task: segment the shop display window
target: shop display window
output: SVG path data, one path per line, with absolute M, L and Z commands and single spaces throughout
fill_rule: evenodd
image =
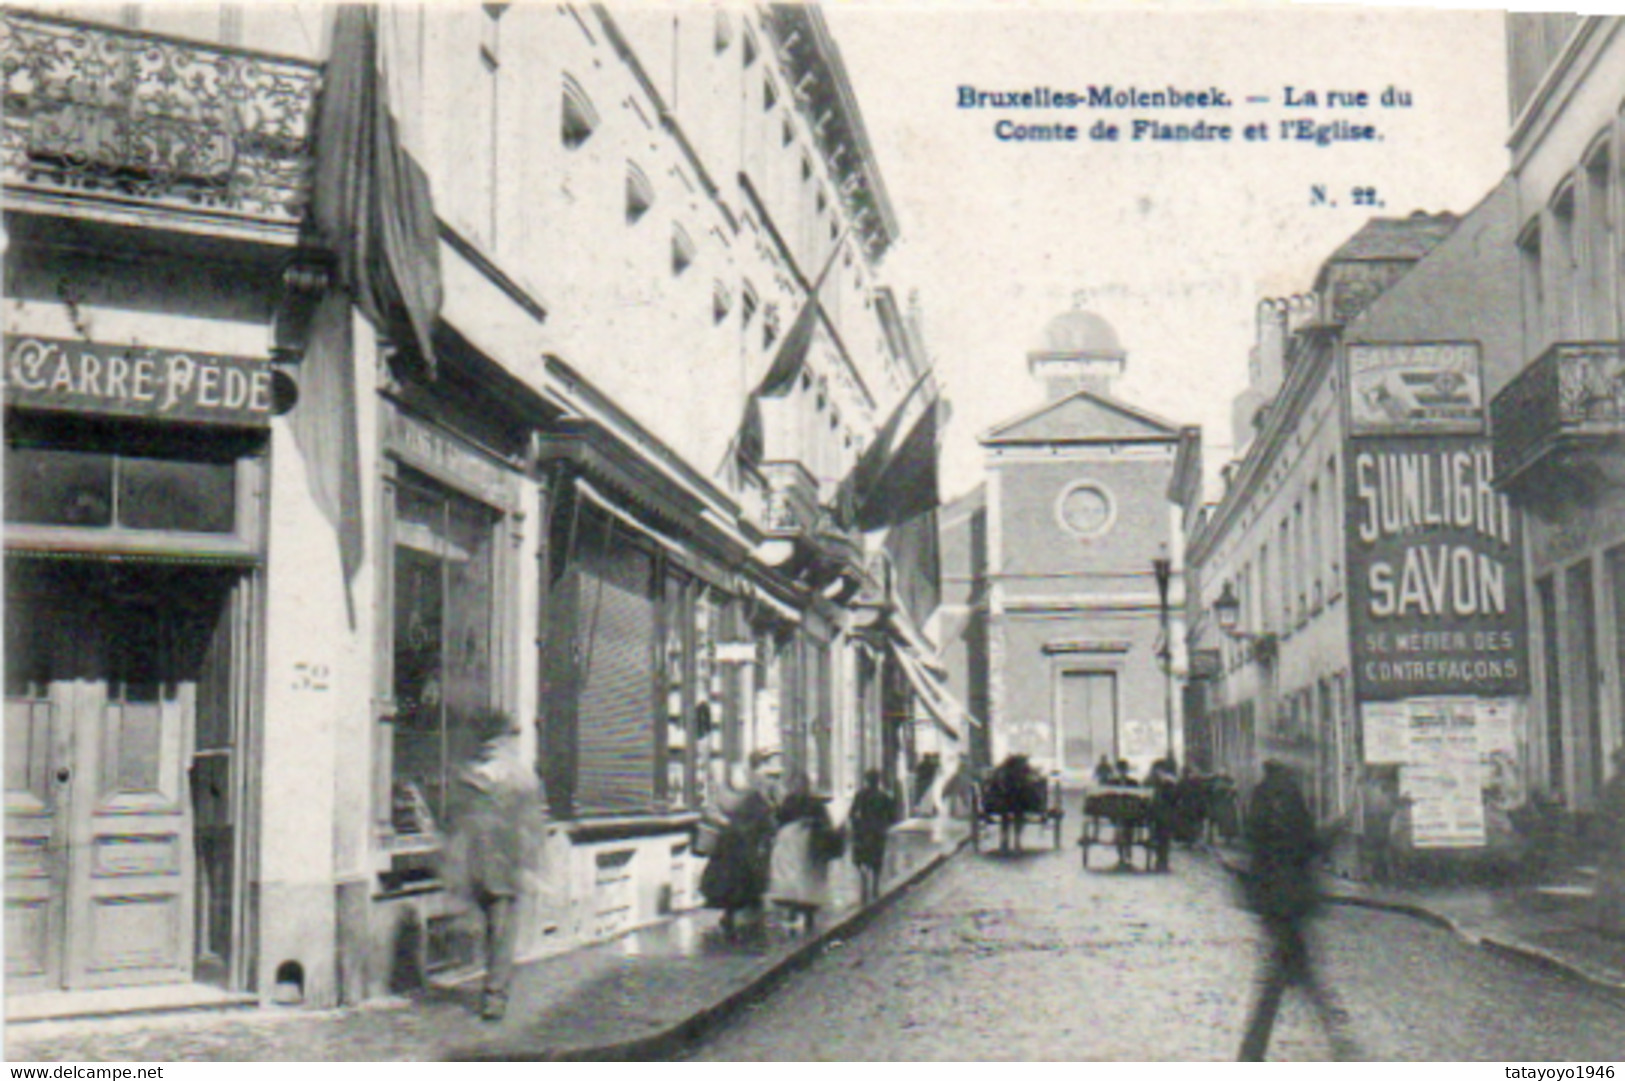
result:
M 216 534 L 232 534 L 237 528 L 237 458 L 244 448 L 229 436 L 212 445 L 180 435 L 155 435 L 148 431 L 63 423 L 49 427 L 21 420 L 5 455 L 5 521 L 16 524 Z
M 493 705 L 495 670 L 493 657 L 495 512 L 427 481 L 404 483 L 397 490 L 394 561 L 394 693 L 395 703 L 391 821 L 397 836 L 437 834 L 445 816 L 450 779 L 477 747 L 468 725 L 474 713 Z

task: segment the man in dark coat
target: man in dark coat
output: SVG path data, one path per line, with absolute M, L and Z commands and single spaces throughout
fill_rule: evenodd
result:
M 480 743 L 473 757 L 457 772 L 454 793 L 453 827 L 465 886 L 484 915 L 487 967 L 480 1016 L 495 1022 L 504 1016 L 514 968 L 517 939 L 517 907 L 527 843 L 538 838 L 542 820 L 540 784 L 533 769 L 520 758 L 517 727 L 505 712 L 487 709 L 475 715 L 469 723 Z
M 1250 862 L 1243 879 L 1248 903 L 1262 923 L 1266 938 L 1259 989 L 1239 1055 L 1240 1061 L 1262 1061 L 1286 987 L 1295 984 L 1303 989 L 1327 1033 L 1335 1056 L 1340 1059 L 1355 1058 L 1356 1048 L 1347 1033 L 1347 1017 L 1330 989 L 1317 976 L 1306 935 L 1307 926 L 1321 903 L 1315 879 L 1315 864 L 1325 849 L 1298 783 L 1287 765 L 1273 760 L 1264 763 L 1264 776 L 1252 795 L 1246 826 Z
M 735 931 L 739 913 L 749 910 L 760 910 L 769 882 L 771 852 L 777 824 L 773 801 L 774 773 L 781 768 L 778 756 L 758 751 L 750 756 L 751 775 L 749 786 L 729 815 L 701 877 L 700 889 L 708 907 L 722 909 L 722 929 L 731 936 Z
M 849 814 L 852 842 L 852 860 L 860 875 L 863 903 L 870 903 L 878 898 L 888 832 L 896 820 L 897 807 L 895 799 L 881 788 L 882 774 L 878 769 L 866 772 L 864 787 L 855 795 Z
M 1162 873 L 1170 872 L 1170 853 L 1175 823 L 1177 773 L 1172 756 L 1154 762 L 1146 781 L 1152 792 L 1149 814 L 1150 837 L 1155 858 L 1154 871 Z

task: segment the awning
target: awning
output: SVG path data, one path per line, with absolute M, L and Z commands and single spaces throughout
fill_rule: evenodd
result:
M 938 656 L 935 648 L 918 627 L 893 588 L 887 613 L 887 624 L 893 639 L 906 646 L 920 665 L 939 680 L 946 677 L 948 671 Z
M 982 722 L 973 716 L 970 712 L 926 666 L 923 659 L 905 644 L 894 637 L 890 642 L 892 654 L 934 721 L 949 737 L 957 741 L 961 738 L 961 724 L 981 727 Z
M 636 534 L 642 535 L 664 549 L 672 559 L 695 576 L 720 589 L 727 589 L 730 583 L 731 575 L 717 564 L 695 552 L 693 548 L 655 529 L 637 515 L 597 489 L 594 485 L 583 477 L 577 476 L 573 482 L 579 494 L 606 514 L 616 519 Z

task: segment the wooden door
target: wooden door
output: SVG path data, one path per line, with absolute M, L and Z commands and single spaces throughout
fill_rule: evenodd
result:
M 1115 761 L 1117 752 L 1116 737 L 1116 678 L 1113 672 L 1063 671 L 1060 690 L 1062 763 L 1067 770 L 1089 773 L 1103 755 Z
M 6 573 L 6 889 L 7 991 L 17 993 L 186 981 L 192 979 L 194 883 L 193 813 L 187 788 L 198 674 L 219 604 L 207 611 L 182 592 L 184 577 L 113 569 L 96 563 L 45 565 L 47 561 L 9 560 Z
M 179 609 L 178 598 L 121 589 L 104 594 L 81 612 L 81 641 L 89 678 L 78 682 L 68 833 L 68 932 L 65 983 L 71 989 L 186 981 L 191 978 L 195 854 L 187 766 L 192 739 L 197 683 L 198 626 Z
M 59 614 L 8 565 L 6 577 L 5 815 L 5 910 L 6 988 L 12 994 L 60 988 L 66 869 L 65 771 L 68 725 L 63 722 L 73 711 L 73 684 L 61 677 L 67 671 L 65 651 L 71 642 Z

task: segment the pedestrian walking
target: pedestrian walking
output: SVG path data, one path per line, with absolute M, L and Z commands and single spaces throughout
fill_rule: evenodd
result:
M 819 911 L 829 903 L 828 865 L 841 855 L 845 840 L 834 828 L 825 802 L 812 794 L 808 776 L 802 769 L 795 769 L 786 774 L 783 797 L 778 809 L 778 828 L 772 844 L 771 868 L 767 898 L 787 912 L 791 925 L 805 935 L 814 931 Z
M 1599 873 L 1595 898 L 1598 930 L 1607 935 L 1625 938 L 1625 745 L 1614 751 L 1612 756 L 1613 772 L 1603 789 L 1597 807 L 1597 830 L 1600 847 L 1598 863 Z
M 1108 756 L 1103 753 L 1094 769 L 1094 779 L 1096 784 L 1104 786 L 1113 784 L 1116 776 L 1116 772 Z
M 870 769 L 866 774 L 864 787 L 855 795 L 848 817 L 852 846 L 852 861 L 859 872 L 863 904 L 868 904 L 878 899 L 888 834 L 897 817 L 897 801 L 882 788 L 882 771 Z
M 718 830 L 708 862 L 701 876 L 700 889 L 708 907 L 722 909 L 721 925 L 725 934 L 732 938 L 739 930 L 740 913 L 759 911 L 769 883 L 769 863 L 776 827 L 773 801 L 779 773 L 779 759 L 776 753 L 757 751 L 749 756 L 750 771 L 746 790 L 719 802 L 719 807 L 726 807 L 727 818 Z
M 1173 757 L 1169 756 L 1154 763 L 1146 779 L 1146 784 L 1152 790 L 1148 815 L 1151 845 L 1154 856 L 1154 871 L 1167 874 L 1170 870 L 1170 853 L 1175 823 L 1178 776 Z
M 1307 936 L 1308 926 L 1320 906 L 1315 865 L 1325 848 L 1300 787 L 1286 764 L 1270 759 L 1249 805 L 1246 826 L 1250 862 L 1243 876 L 1247 904 L 1259 918 L 1266 935 L 1256 998 L 1239 1053 L 1240 1061 L 1262 1061 L 1287 986 L 1298 986 L 1304 991 L 1331 1042 L 1334 1056 L 1341 1060 L 1356 1057 L 1357 1048 L 1347 1033 L 1347 1015 L 1316 971 Z
M 451 819 L 452 876 L 478 906 L 483 916 L 486 969 L 480 1012 L 484 1020 L 499 1021 L 505 1014 L 513 974 L 517 936 L 517 904 L 528 842 L 539 846 L 542 822 L 541 791 L 535 771 L 523 761 L 519 750 L 518 727 L 506 712 L 485 709 L 470 718 L 470 726 L 479 743 L 471 759 L 456 773 Z

